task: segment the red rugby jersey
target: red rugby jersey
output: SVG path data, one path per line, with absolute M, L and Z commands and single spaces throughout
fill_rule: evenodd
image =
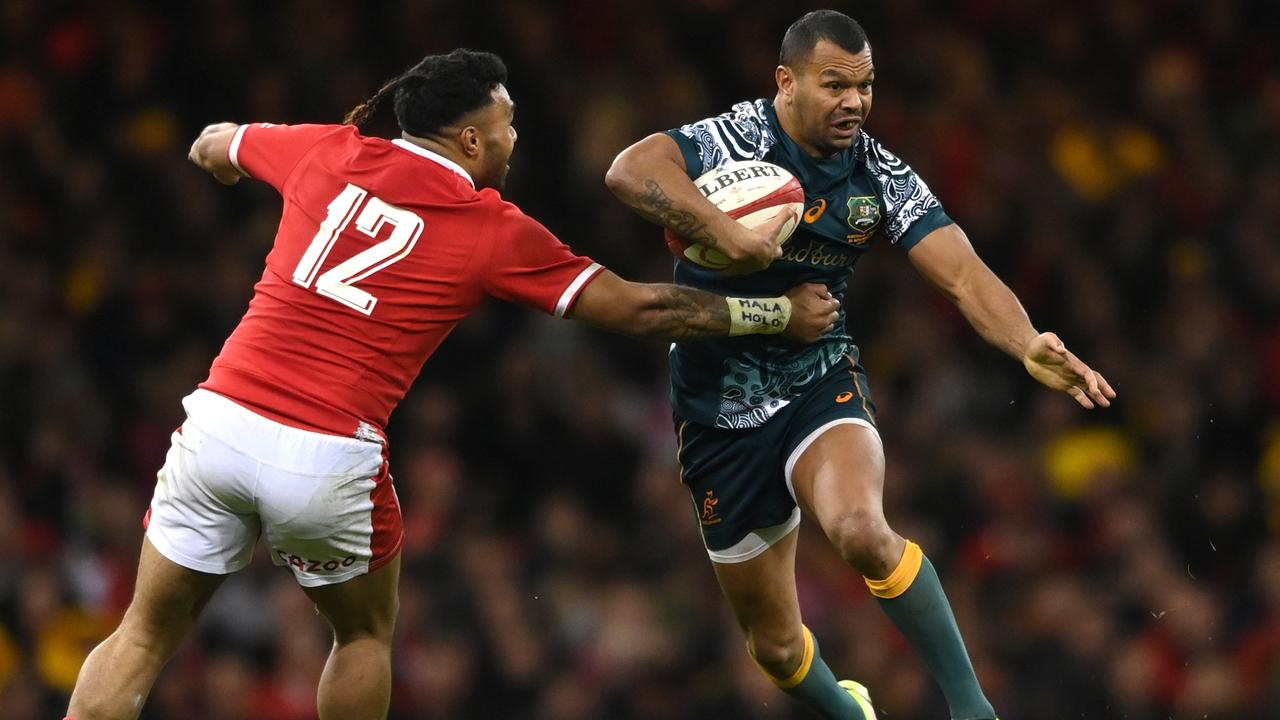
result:
M 231 163 L 248 176 L 272 184 L 283 196 L 283 213 L 275 240 L 248 310 L 212 364 L 209 378 L 200 385 L 286 424 L 341 435 L 357 433 L 362 422 L 381 430 L 428 358 L 460 320 L 489 297 L 518 302 L 561 317 L 571 308 L 581 290 L 602 268 L 588 258 L 577 256 L 551 233 L 492 189 L 476 190 L 466 170 L 445 158 L 406 141 L 364 137 L 351 125 L 241 125 L 229 148 Z

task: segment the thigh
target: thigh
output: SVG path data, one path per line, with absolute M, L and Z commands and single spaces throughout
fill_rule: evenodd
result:
M 699 524 L 705 545 L 713 561 L 721 563 L 740 563 L 755 557 L 799 523 L 799 512 L 785 485 L 781 470 L 780 439 L 775 436 L 783 424 L 771 424 L 748 430 L 715 428 L 676 418 L 680 478 L 690 491 L 696 520 Z
M 788 438 L 784 471 L 787 483 L 800 507 L 827 530 L 834 516 L 854 511 L 881 514 L 884 474 L 884 456 L 865 373 L 854 357 L 846 356 L 846 364 L 833 369 L 816 388 L 809 391 L 795 409 Z
M 122 630 L 136 637 L 160 643 L 167 653 L 181 641 L 223 580 L 225 575 L 199 572 L 182 566 L 162 555 L 148 539 L 144 537 L 133 598 L 121 624 Z
M 795 456 L 790 475 L 798 504 L 827 531 L 842 518 L 851 514 L 866 515 L 883 521 L 884 454 L 878 433 L 873 429 L 855 422 L 842 422 L 824 427 Z
M 303 588 L 332 627 L 339 643 L 363 636 L 371 636 L 390 641 L 398 609 L 398 584 L 401 560 L 398 554 L 376 570 L 341 583 Z
M 802 621 L 794 576 L 795 560 L 798 531 L 794 528 L 760 555 L 740 563 L 712 563 L 717 579 L 738 623 L 750 640 L 754 637 L 777 637 L 798 629 Z

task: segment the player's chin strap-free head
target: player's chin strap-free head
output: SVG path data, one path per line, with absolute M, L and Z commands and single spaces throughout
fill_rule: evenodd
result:
M 388 97 L 392 97 L 395 116 L 402 132 L 419 137 L 434 136 L 467 114 L 492 102 L 493 90 L 507 81 L 507 69 L 501 58 L 491 53 L 460 48 L 445 54 L 427 56 L 403 73 L 388 81 L 371 97 L 351 110 L 342 121 L 363 129 L 372 119 Z

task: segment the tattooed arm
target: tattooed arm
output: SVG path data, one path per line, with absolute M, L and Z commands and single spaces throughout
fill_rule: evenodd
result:
M 823 285 L 806 284 L 795 287 L 784 296 L 773 298 L 727 298 L 692 288 L 674 285 L 633 283 L 605 270 L 590 281 L 566 316 L 584 321 L 605 329 L 639 337 L 667 341 L 679 341 L 747 334 L 780 334 L 800 342 L 814 342 L 832 328 L 838 316 L 839 305 Z
M 718 209 L 700 193 L 688 176 L 684 159 L 675 141 L 665 134 L 654 134 L 627 148 L 617 157 L 606 175 L 606 184 L 617 197 L 643 217 L 691 241 L 717 248 L 733 261 L 736 272 L 750 272 L 762 269 L 783 253 L 774 241 L 777 228 L 771 224 L 752 230 L 740 224 Z

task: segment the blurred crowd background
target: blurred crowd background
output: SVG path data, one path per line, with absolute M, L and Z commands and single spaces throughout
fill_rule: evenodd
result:
M 858 268 L 848 304 L 877 403 L 888 457 L 886 500 L 891 524 L 923 545 L 942 574 L 982 680 L 1005 718 L 1280 718 L 1280 40 L 1280 6 L 1268 0 L 898 1 L 833 5 L 862 21 L 871 38 L 879 77 L 869 131 L 919 171 L 1034 318 L 1110 379 L 1121 397 L 1110 410 L 1088 412 L 1034 383 L 1017 364 L 984 344 L 893 247 L 879 247 Z M 59 718 L 84 654 L 115 625 L 130 596 L 143 515 L 184 395 L 196 384 L 245 308 L 278 219 L 279 198 L 264 184 L 221 187 L 184 159 L 201 127 L 216 121 L 332 122 L 420 56 L 462 45 L 499 52 L 508 62 L 520 136 L 506 195 L 570 243 L 629 278 L 665 282 L 672 267 L 660 236 L 608 195 L 601 178 L 616 152 L 640 137 L 771 94 L 780 35 L 810 3 L 471 0 L 381 2 L 204 0 L 180 3 L 2 0 L 0 25 L 0 718 Z M 408 526 L 392 718 L 666 719 L 791 719 L 806 715 L 756 671 L 717 590 L 674 459 L 663 349 L 497 303 L 460 325 L 391 421 L 393 469 Z M 197 632 L 162 674 L 143 717 L 151 720 L 312 719 L 315 685 L 329 646 L 327 630 L 291 577 L 260 554 L 251 568 L 226 582 Z M 941 694 L 857 578 L 806 524 L 797 572 L 804 612 L 835 672 L 868 683 L 885 720 L 945 718 Z

